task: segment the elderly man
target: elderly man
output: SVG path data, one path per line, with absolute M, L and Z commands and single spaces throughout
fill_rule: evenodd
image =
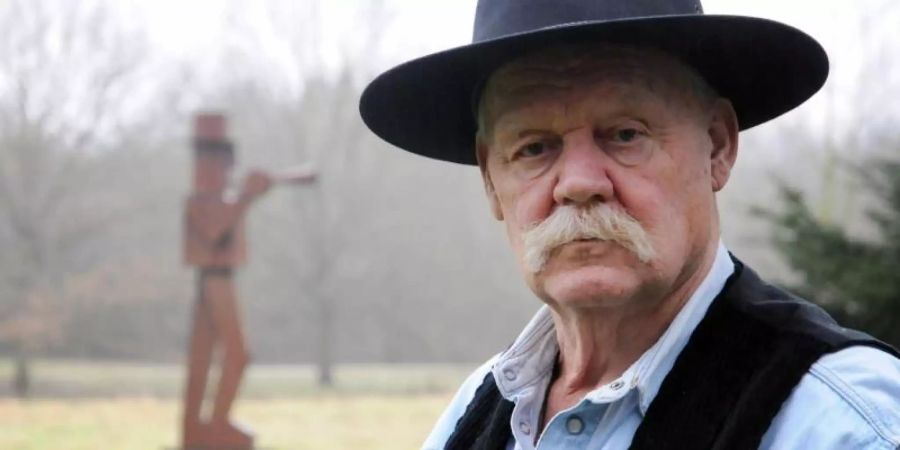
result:
M 370 84 L 360 101 L 363 119 L 381 137 L 415 154 L 479 166 L 493 216 L 503 221 L 528 286 L 545 304 L 512 345 L 469 376 L 425 443 L 426 449 L 641 448 L 900 449 L 900 362 L 894 349 L 864 334 L 842 328 L 816 307 L 762 282 L 721 244 L 715 194 L 725 186 L 737 156 L 739 131 L 767 121 L 799 105 L 820 88 L 827 74 L 827 56 L 813 39 L 792 27 L 758 18 L 703 15 L 699 2 L 684 0 L 481 0 L 476 11 L 474 44 L 420 58 L 386 72 Z

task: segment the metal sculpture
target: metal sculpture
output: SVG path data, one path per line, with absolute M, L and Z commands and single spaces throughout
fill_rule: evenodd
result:
M 300 167 L 272 174 L 253 169 L 245 177 L 241 188 L 235 195 L 230 192 L 230 173 L 235 161 L 234 148 L 227 136 L 226 118 L 220 114 L 198 114 L 194 121 L 194 158 L 193 191 L 187 199 L 185 214 L 184 257 L 187 264 L 197 268 L 197 292 L 194 304 L 183 421 L 183 450 L 249 450 L 253 448 L 253 435 L 230 420 L 229 415 L 249 359 L 242 328 L 233 278 L 234 269 L 245 262 L 247 253 L 243 219 L 250 205 L 269 190 L 273 183 L 297 183 L 313 181 L 315 175 L 309 168 Z M 202 417 L 202 413 L 209 374 L 216 365 L 220 373 L 208 417 Z M 213 355 L 218 348 L 221 356 L 219 364 L 213 365 Z

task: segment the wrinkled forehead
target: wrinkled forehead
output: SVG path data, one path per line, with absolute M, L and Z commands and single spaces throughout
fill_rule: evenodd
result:
M 492 74 L 487 82 L 478 106 L 479 130 L 488 130 L 498 115 L 523 104 L 546 97 L 559 97 L 579 94 L 579 89 L 601 85 L 627 94 L 634 99 L 658 98 L 670 103 L 676 101 L 684 102 L 688 106 L 693 103 L 699 104 L 712 95 L 712 91 L 702 78 L 692 69 L 666 54 L 657 50 L 620 46 L 594 44 L 552 48 L 522 57 L 503 66 Z

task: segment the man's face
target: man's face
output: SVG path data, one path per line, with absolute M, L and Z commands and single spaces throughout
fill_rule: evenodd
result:
M 613 306 L 636 299 L 666 298 L 696 272 L 704 259 L 711 257 L 719 237 L 714 192 L 724 186 L 736 153 L 737 123 L 729 103 L 699 94 L 692 73 L 661 55 L 630 50 L 615 50 L 574 57 L 565 52 L 526 58 L 500 69 L 489 82 L 481 106 L 483 132 L 479 138 L 479 159 L 492 208 L 497 218 L 505 221 L 508 235 L 530 287 L 543 301 L 576 307 Z M 546 253 L 546 262 L 538 266 L 530 260 L 525 238 L 531 229 L 563 210 L 582 211 L 597 206 L 637 223 L 653 252 L 641 258 L 623 241 L 589 238 L 577 234 L 554 244 Z

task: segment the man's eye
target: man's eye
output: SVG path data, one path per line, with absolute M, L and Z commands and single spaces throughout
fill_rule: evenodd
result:
M 639 137 L 640 133 L 637 129 L 631 128 L 627 128 L 618 130 L 614 133 L 614 137 L 616 141 L 627 143 L 632 141 Z
M 546 143 L 541 141 L 537 141 L 523 145 L 516 153 L 516 156 L 523 157 L 534 157 L 539 156 L 545 153 L 547 149 Z

